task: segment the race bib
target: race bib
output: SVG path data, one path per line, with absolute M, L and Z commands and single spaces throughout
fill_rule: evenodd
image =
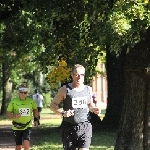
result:
M 75 108 L 87 108 L 87 97 L 85 96 L 86 97 L 82 97 L 72 98 L 72 107 Z
M 30 116 L 30 108 L 19 108 L 19 112 L 21 115 L 22 116 Z

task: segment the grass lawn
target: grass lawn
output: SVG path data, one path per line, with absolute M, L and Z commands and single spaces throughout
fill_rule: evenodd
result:
M 45 134 L 39 138 L 38 137 L 38 141 L 33 143 L 31 150 L 63 150 L 62 145 L 60 133 L 61 132 L 57 129 L 53 128 L 51 132 L 48 133 L 50 134 Z M 101 131 L 94 131 L 93 134 L 92 140 L 90 148 L 90 150 L 114 150 L 114 146 L 115 142 L 116 134 L 115 132 Z
M 42 110 L 41 119 L 41 125 L 35 129 L 33 128 L 34 131 L 32 136 L 31 134 L 31 140 L 34 140 L 32 141 L 31 142 L 31 150 L 63 150 L 62 146 L 61 135 L 61 131 L 58 127 L 60 126 L 62 120 L 61 116 L 59 117 L 58 115 L 55 119 L 53 112 L 51 112 L 49 108 L 45 108 Z M 116 137 L 116 132 L 114 131 L 104 131 L 98 130 L 100 131 L 93 131 L 92 141 L 91 143 L 90 150 L 114 150 L 114 148 Z M 9 120 L 5 118 L 5 115 L 4 117 L 0 117 L 0 125 L 2 125 L 6 123 L 4 122 L 9 122 Z M 102 110 L 100 118 L 101 116 L 102 118 L 105 114 L 105 110 Z M 52 116 L 54 117 L 49 117 Z M 11 121 L 10 122 L 11 124 Z
M 37 142 L 32 145 L 32 149 L 30 150 L 63 150 L 62 148 L 61 133 L 60 129 L 56 128 L 61 124 L 62 118 L 57 118 L 55 119 L 45 119 L 41 120 L 41 124 L 40 128 L 43 128 L 43 130 L 51 127 L 51 129 L 49 129 L 49 134 L 47 131 L 47 135 L 45 132 L 43 137 L 42 135 Z M 91 143 L 90 150 L 114 150 L 114 148 L 116 137 L 116 132 L 114 131 L 93 131 L 92 141 Z M 43 109 L 41 117 L 44 117 L 49 115 L 50 114 L 54 114 L 48 109 Z M 102 119 L 105 114 L 105 112 L 104 108 L 101 112 L 100 118 L 101 117 Z

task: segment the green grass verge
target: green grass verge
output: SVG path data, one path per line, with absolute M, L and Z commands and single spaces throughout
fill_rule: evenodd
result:
M 62 119 L 60 118 L 56 118 L 58 119 L 45 119 L 41 121 L 41 127 L 39 128 L 42 128 L 43 132 L 44 135 L 38 138 L 38 141 L 32 145 L 31 150 L 63 150 L 62 145 L 61 136 L 61 132 L 59 128 L 58 127 L 61 123 Z M 116 132 L 114 131 L 93 131 L 92 141 L 91 143 L 90 150 L 114 150 L 114 148 L 116 137 Z M 43 109 L 41 117 L 47 116 L 50 114 L 54 114 L 48 109 Z M 101 115 L 101 116 L 105 116 L 105 110 L 102 110 Z M 48 132 L 45 133 L 44 130 L 46 130 L 46 128 L 49 128 Z
M 52 127 L 53 128 L 49 129 L 49 133 L 44 127 L 43 130 L 43 136 L 41 135 L 36 142 L 32 143 L 32 145 L 31 150 L 63 150 L 62 145 L 61 136 L 61 132 L 58 128 Z M 93 131 L 92 141 L 91 143 L 90 150 L 114 150 L 115 141 L 116 137 L 116 132 L 110 131 Z M 44 131 L 45 129 L 47 132 L 46 134 Z
M 34 132 L 36 139 L 31 142 L 31 150 L 63 150 L 62 146 L 61 135 L 61 131 L 58 127 L 60 126 L 62 119 L 63 118 L 49 118 L 48 116 L 53 114 L 55 113 L 51 112 L 49 108 L 45 108 L 42 110 L 41 119 L 42 117 L 45 118 L 41 120 L 41 124 L 38 128 L 40 129 L 38 130 L 37 131 L 35 127 L 36 132 Z M 116 139 L 116 132 L 114 131 L 93 131 L 92 141 L 91 143 L 90 150 L 114 150 L 115 141 Z M 6 117 L 5 116 L 1 116 L 0 119 L 0 125 L 1 125 L 7 121 Z M 105 114 L 105 109 L 104 111 L 103 109 L 101 114 L 104 116 Z M 32 134 L 31 136 L 31 141 L 32 139 Z

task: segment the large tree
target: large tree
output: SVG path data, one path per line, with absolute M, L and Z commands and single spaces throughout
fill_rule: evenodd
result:
M 83 64 L 87 69 L 89 77 L 94 74 L 94 69 L 97 63 L 98 57 L 104 49 L 107 54 L 107 60 L 106 64 L 108 81 L 108 106 L 106 111 L 106 115 L 103 121 L 103 125 L 106 127 L 113 127 L 118 128 L 122 107 L 124 103 L 125 77 L 123 72 L 124 62 L 126 55 L 135 44 L 141 40 L 141 33 L 145 32 L 149 26 L 149 16 L 148 5 L 147 1 L 142 1 L 138 0 L 134 1 L 106 1 L 97 0 L 93 1 L 85 1 L 81 3 L 73 1 L 62 1 L 64 3 L 56 2 L 56 6 L 59 13 L 55 14 L 54 19 L 56 30 L 56 32 L 58 43 L 55 50 L 60 54 L 62 54 L 67 58 L 67 62 L 71 65 L 73 63 L 79 62 Z M 82 9 L 82 12 L 79 10 Z
M 136 44 L 134 48 L 130 50 L 130 51 L 127 55 L 125 63 L 124 72 L 126 79 L 124 106 L 123 108 L 121 120 L 119 129 L 116 143 L 115 150 L 149 150 L 150 145 L 149 142 L 150 135 L 149 128 L 149 121 L 150 115 L 149 111 L 150 105 L 150 28 L 149 28 L 146 33 L 142 36 L 143 40 Z

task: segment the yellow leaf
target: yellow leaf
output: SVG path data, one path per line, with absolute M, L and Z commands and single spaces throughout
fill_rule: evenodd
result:
M 148 4 L 149 0 L 147 0 L 143 1 L 147 4 Z

